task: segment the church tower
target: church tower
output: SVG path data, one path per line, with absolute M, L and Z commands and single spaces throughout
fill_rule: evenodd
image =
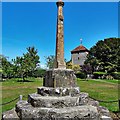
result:
M 64 27 L 63 21 L 64 23 L 63 10 L 64 2 L 61 0 L 60 0 L 57 2 L 56 3 L 58 9 L 57 18 L 57 23 L 56 38 L 56 48 L 55 63 L 55 68 L 66 68 L 66 66 L 64 60 L 64 29 L 63 31 Z

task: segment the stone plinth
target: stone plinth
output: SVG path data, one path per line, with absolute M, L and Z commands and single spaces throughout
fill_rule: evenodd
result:
M 74 71 L 70 69 L 49 69 L 51 70 L 47 70 L 45 76 L 43 84 L 43 86 L 48 87 L 55 87 L 53 88 L 58 87 L 76 87 L 76 76 L 74 75 Z

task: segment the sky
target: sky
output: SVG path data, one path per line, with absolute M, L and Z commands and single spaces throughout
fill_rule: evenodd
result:
M 17 57 L 15 56 L 22 56 L 24 52 L 25 53 L 27 52 L 26 48 L 32 46 L 30 47 L 35 46 L 35 47 L 38 51 L 38 55 L 40 56 L 40 62 L 41 67 L 45 67 L 45 56 L 54 55 L 55 55 L 56 34 L 57 12 L 57 7 L 55 2 L 3 2 L 2 5 L 2 54 L 5 56 L 9 57 L 9 61 L 10 60 Z M 88 49 L 89 49 L 97 43 L 97 41 L 112 37 L 118 37 L 118 2 L 65 2 L 64 9 L 63 7 L 64 21 L 64 46 L 65 58 L 69 61 L 71 58 L 71 51 L 75 48 L 80 45 L 80 40 L 82 37 L 82 44 Z

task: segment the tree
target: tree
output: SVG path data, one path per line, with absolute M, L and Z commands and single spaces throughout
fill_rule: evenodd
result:
M 71 60 L 67 62 L 66 63 L 66 68 L 68 69 L 72 69 L 73 63 L 72 65 L 72 60 Z
M 54 68 L 54 66 L 55 56 L 53 55 L 49 55 L 51 56 L 45 56 L 45 59 L 47 67 L 50 69 Z
M 44 77 L 45 75 L 46 70 L 41 68 L 37 68 L 34 72 L 34 77 Z
M 67 62 L 66 63 L 66 67 L 67 69 L 71 69 L 74 70 L 75 73 L 79 72 L 81 69 L 80 65 L 76 65 L 72 64 L 72 60 L 71 60 Z
M 22 77 L 24 82 L 25 78 L 26 77 L 30 74 L 34 73 L 34 72 L 37 68 L 39 62 L 40 64 L 39 57 L 37 54 L 37 50 L 33 47 L 29 47 L 27 48 L 27 52 L 25 55 L 24 53 L 22 57 L 15 57 L 17 58 L 13 60 L 14 64 L 14 69 L 17 75 Z
M 13 75 L 13 64 L 12 66 L 11 62 L 8 61 L 7 57 L 6 57 L 2 55 L 0 57 L 2 64 L 1 63 L 2 67 L 2 77 L 9 78 L 11 78 Z
M 72 68 L 74 71 L 76 73 L 81 71 L 81 69 L 80 65 L 72 65 Z
M 88 56 L 86 62 L 85 60 L 85 64 L 89 64 L 88 63 L 92 66 L 93 71 L 101 71 L 105 72 L 105 71 L 109 72 L 113 72 L 120 71 L 120 61 L 119 63 L 120 59 L 120 38 L 109 38 L 107 39 L 101 40 L 97 42 L 95 46 L 93 46 L 90 50 L 90 52 Z
M 93 71 L 92 70 L 92 66 L 90 64 L 86 64 L 81 67 L 81 72 L 84 72 L 87 76 L 87 74 L 91 74 Z

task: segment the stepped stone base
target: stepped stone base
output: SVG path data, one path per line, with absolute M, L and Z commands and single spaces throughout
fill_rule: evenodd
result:
M 109 112 L 106 108 L 99 106 L 99 102 L 89 98 L 88 93 L 81 93 L 79 87 L 76 86 L 75 76 L 73 71 L 72 70 L 64 69 L 52 69 L 54 70 L 49 70 L 46 72 L 46 76 L 44 79 L 44 87 L 38 87 L 37 89 L 37 93 L 29 94 L 28 96 L 28 100 L 26 101 L 18 101 L 16 105 L 15 110 L 8 111 L 2 114 L 2 120 L 13 120 L 13 118 L 15 118 L 19 120 L 107 120 L 112 120 L 109 114 Z
M 43 96 L 40 94 L 34 93 L 28 95 L 28 101 L 18 101 L 16 105 L 15 110 L 14 109 L 3 113 L 2 115 L 3 119 L 1 120 L 11 120 L 14 118 L 18 119 L 19 120 L 41 120 L 106 120 L 107 117 L 107 120 L 112 120 L 109 114 L 109 112 L 106 108 L 99 106 L 99 102 L 95 101 L 94 100 L 89 98 L 87 93 L 80 93 L 75 96 Z
M 16 107 L 16 108 L 9 111 L 3 113 L 2 116 L 2 120 L 14 120 L 12 119 L 19 120 L 51 120 L 112 120 L 112 119 L 109 114 L 109 111 L 105 108 L 101 106 L 97 105 L 99 104 L 93 104 L 96 106 L 90 105 L 88 104 L 91 103 L 96 103 L 96 101 L 89 99 L 87 104 L 85 105 L 69 107 L 57 108 L 39 107 L 33 107 L 30 102 L 29 104 L 27 101 L 21 101 L 17 102 Z
M 11 120 L 15 119 L 16 120 L 20 120 L 20 119 L 17 114 L 15 110 L 15 108 L 12 109 L 3 113 L 2 116 L 2 120 Z
M 32 104 L 28 103 L 26 102 L 28 101 L 21 101 L 23 102 L 18 102 L 16 107 L 16 111 L 18 112 L 19 117 L 23 119 L 24 118 L 26 118 L 32 120 L 35 118 L 39 118 L 39 120 L 63 120 L 61 119 L 70 120 L 76 120 L 74 119 L 79 120 L 77 119 L 84 120 L 100 120 L 100 116 L 98 112 L 97 113 L 97 108 L 93 106 L 88 105 L 80 106 L 69 107 L 61 108 L 49 108 L 41 107 L 37 108 L 30 105 Z
M 58 87 L 54 88 L 50 87 L 38 87 L 37 89 L 37 93 L 43 96 L 66 96 L 70 95 L 71 96 L 75 96 L 79 94 L 80 92 L 80 88 L 78 87 Z
M 74 106 L 85 105 L 88 101 L 88 95 L 87 93 L 83 93 L 78 96 L 70 97 L 72 96 L 65 96 L 59 97 L 53 96 L 55 97 L 51 96 L 42 96 L 38 94 L 34 93 L 35 94 L 30 94 L 28 97 L 28 102 L 31 103 L 32 106 L 37 107 L 41 107 L 56 108 L 70 107 Z

